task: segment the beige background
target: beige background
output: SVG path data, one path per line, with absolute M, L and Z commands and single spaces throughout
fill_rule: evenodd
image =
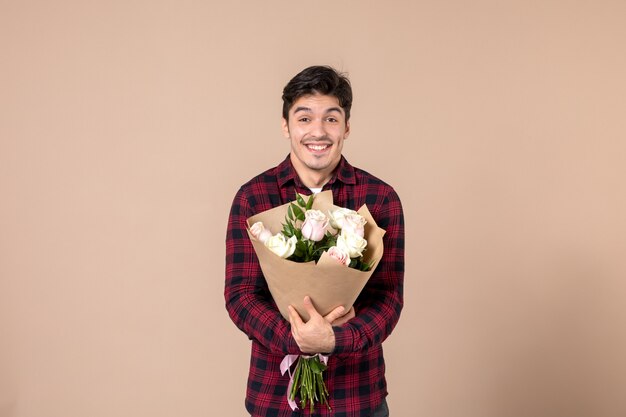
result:
M 287 80 L 305 66 L 326 62 L 350 73 L 355 92 L 351 136 L 344 149 L 349 160 L 394 184 L 404 202 L 407 228 L 406 306 L 398 327 L 385 345 L 393 417 L 614 417 L 626 415 L 626 287 L 623 254 L 626 244 L 626 168 L 626 3 L 622 1 L 321 1 L 314 3 L 279 1 L 15 1 L 3 0 L 0 11 L 0 417 L 241 416 L 250 342 L 230 321 L 223 306 L 223 241 L 230 202 L 238 186 L 260 171 L 278 163 L 289 151 L 280 131 L 280 93 Z

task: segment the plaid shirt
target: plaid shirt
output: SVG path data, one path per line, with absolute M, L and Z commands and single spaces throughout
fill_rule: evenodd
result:
M 340 327 L 334 327 L 336 346 L 329 359 L 325 379 L 330 395 L 331 413 L 325 406 L 317 405 L 312 415 L 342 417 L 369 416 L 382 402 L 387 393 L 382 343 L 391 332 L 398 321 L 403 304 L 404 247 L 404 224 L 401 203 L 393 188 L 366 172 L 352 166 L 342 157 L 339 165 L 331 179 L 323 188 L 332 190 L 335 205 L 356 210 L 366 203 L 377 224 L 385 230 L 383 258 L 355 303 L 356 317 Z M 259 175 L 240 188 L 234 199 L 229 218 L 226 240 L 226 266 L 225 297 L 228 313 L 237 326 L 252 340 L 251 358 L 245 406 L 253 416 L 291 416 L 310 415 L 309 410 L 291 410 L 286 399 L 289 377 L 281 375 L 279 365 L 285 355 L 301 353 L 290 331 L 290 323 L 281 316 L 270 294 L 255 253 L 246 231 L 246 219 L 255 214 L 292 201 L 296 192 L 307 195 L 311 192 L 303 185 L 287 157 L 281 164 Z

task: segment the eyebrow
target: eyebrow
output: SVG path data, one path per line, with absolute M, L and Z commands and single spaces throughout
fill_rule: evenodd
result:
M 312 112 L 311 108 L 302 106 L 298 106 L 294 111 L 294 115 L 295 114 L 302 111 L 307 112 Z M 330 107 L 324 112 L 327 114 L 333 112 L 337 112 L 341 114 L 343 110 L 339 107 Z

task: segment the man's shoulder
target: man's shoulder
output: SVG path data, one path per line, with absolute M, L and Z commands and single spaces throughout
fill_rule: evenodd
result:
M 290 166 L 287 160 L 283 160 L 279 164 L 264 171 L 245 182 L 240 188 L 241 190 L 262 189 L 277 187 L 280 179 L 290 175 Z
M 245 189 L 249 189 L 260 185 L 267 186 L 271 184 L 276 183 L 277 177 L 277 167 L 272 167 L 260 173 L 249 179 L 249 180 L 242 184 L 240 188 Z
M 376 190 L 378 193 L 387 194 L 393 195 L 397 197 L 397 194 L 393 186 L 392 186 L 387 182 L 379 177 L 370 173 L 370 172 L 358 167 L 353 167 L 357 184 L 362 186 L 369 187 Z
M 380 178 L 376 176 L 368 171 L 358 167 L 354 166 L 353 167 L 355 174 L 355 176 L 363 182 L 380 184 L 386 186 L 391 186 Z
M 247 214 L 244 214 L 248 217 L 261 211 L 269 209 L 279 204 L 280 198 L 280 191 L 277 180 L 277 167 L 273 167 L 268 169 L 253 177 L 241 185 L 237 191 L 234 198 L 231 210 L 241 210 Z

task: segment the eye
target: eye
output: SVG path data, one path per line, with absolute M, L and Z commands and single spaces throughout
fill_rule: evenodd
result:
M 335 123 L 339 121 L 334 117 L 328 117 L 327 120 L 328 122 Z
M 297 120 L 300 122 L 309 122 L 310 120 L 310 118 L 306 117 L 302 117 Z

